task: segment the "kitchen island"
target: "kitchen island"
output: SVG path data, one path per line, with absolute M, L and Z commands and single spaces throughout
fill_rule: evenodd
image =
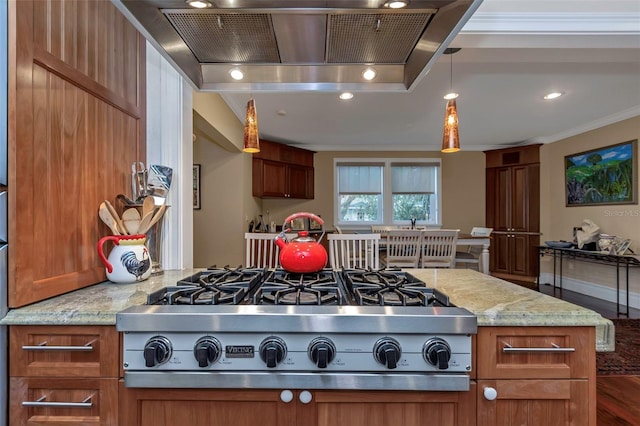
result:
M 445 417 L 441 424 L 509 424 L 500 417 L 538 405 L 546 412 L 563 413 L 569 424 L 595 424 L 595 352 L 612 350 L 614 341 L 613 324 L 595 312 L 471 270 L 415 270 L 408 272 L 448 295 L 452 303 L 477 315 L 478 331 L 470 392 L 377 392 L 311 391 L 312 403 L 282 403 L 281 390 L 256 390 L 237 392 L 207 390 L 199 403 L 193 402 L 192 410 L 231 407 L 245 411 L 243 402 L 260 405 L 278 421 L 272 424 L 333 424 L 327 413 L 343 414 L 360 410 L 366 416 L 372 409 L 371 402 L 390 410 L 402 406 L 403 417 L 410 408 L 424 404 L 432 414 L 435 408 Z M 148 404 L 147 414 L 153 412 L 154 400 L 167 394 L 151 389 L 130 389 L 122 384 L 118 357 L 120 341 L 114 326 L 117 311 L 146 302 L 147 295 L 195 272 L 191 270 L 169 271 L 141 283 L 127 284 L 102 283 L 9 312 L 1 322 L 11 326 L 11 418 L 18 424 L 38 414 L 38 409 L 21 406 L 22 398 L 34 398 L 32 388 L 43 389 L 61 385 L 68 394 L 74 394 L 68 389 L 87 389 L 94 397 L 94 405 L 86 409 L 108 424 L 116 424 L 123 419 L 141 418 L 135 408 Z M 42 340 L 62 347 L 83 339 L 93 343 L 93 351 L 68 357 L 49 353 L 41 358 L 38 350 L 21 355 L 25 347 L 42 345 Z M 170 393 L 177 403 L 171 406 L 178 410 L 196 396 L 193 390 Z M 511 351 L 526 351 L 527 347 L 534 347 L 533 353 L 521 352 L 511 355 Z M 64 369 L 62 365 L 76 361 L 77 365 Z M 536 418 L 525 424 L 543 424 Z M 84 367 L 86 374 L 74 370 L 78 366 Z M 159 420 L 155 418 L 139 424 L 150 424 Z M 404 425 L 415 424 L 404 417 Z M 131 397 L 138 405 L 128 402 Z M 301 399 L 303 392 L 295 391 Z M 349 421 L 360 424 L 350 416 Z M 205 401 L 219 401 L 208 405 Z

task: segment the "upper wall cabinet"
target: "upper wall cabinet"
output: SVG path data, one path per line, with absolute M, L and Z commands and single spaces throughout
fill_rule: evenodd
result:
M 145 91 L 145 40 L 111 2 L 86 0 L 66 1 L 44 0 L 9 1 L 9 96 L 8 103 L 9 177 L 9 307 L 18 307 L 103 281 L 106 275 L 95 248 L 98 240 L 109 232 L 98 218 L 98 206 L 106 199 L 114 201 L 117 195 L 130 191 L 130 169 L 132 161 L 145 161 Z
M 253 196 L 264 198 L 283 198 L 314 199 L 314 179 L 313 156 L 315 152 L 269 141 L 260 140 L 260 153 L 253 154 Z

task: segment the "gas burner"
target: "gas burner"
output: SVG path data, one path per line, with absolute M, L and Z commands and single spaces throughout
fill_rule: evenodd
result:
M 391 306 L 451 306 L 447 296 L 435 289 L 427 288 L 424 283 L 407 273 L 395 270 L 382 270 L 376 271 L 355 269 L 342 271 L 349 288 L 353 294 L 355 301 L 358 305 Z
M 148 299 L 148 304 L 163 305 L 233 305 L 241 304 L 251 291 L 261 280 L 266 270 L 253 268 L 217 268 L 213 267 L 178 281 L 177 286 L 162 289 L 150 295 Z
M 313 273 L 293 273 L 281 270 L 277 270 L 270 273 L 254 295 L 254 304 L 295 305 L 335 305 L 344 304 L 345 298 L 336 275 L 332 270 L 324 270 Z

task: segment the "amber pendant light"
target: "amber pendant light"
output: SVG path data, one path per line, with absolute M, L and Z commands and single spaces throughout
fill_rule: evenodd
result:
M 445 95 L 445 99 L 448 99 L 445 115 L 444 123 L 442 147 L 441 151 L 447 153 L 460 151 L 458 116 L 455 98 L 459 95 L 452 90 L 449 94 Z M 451 55 L 460 50 L 460 48 L 448 48 L 442 53 Z M 452 88 L 452 59 L 451 57 L 450 76 L 450 88 Z
M 260 152 L 258 132 L 258 124 L 255 104 L 255 100 L 252 98 L 248 101 L 247 106 L 244 130 L 244 137 L 243 152 L 252 153 Z

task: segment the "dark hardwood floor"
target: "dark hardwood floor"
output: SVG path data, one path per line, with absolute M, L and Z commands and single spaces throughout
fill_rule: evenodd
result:
M 598 376 L 596 381 L 597 397 L 597 426 L 640 426 L 640 376 Z M 627 318 L 627 316 L 617 313 L 616 304 L 589 296 L 567 290 L 554 289 L 551 285 L 542 285 L 540 289 L 541 292 L 596 311 L 606 318 Z M 640 318 L 640 309 L 629 308 L 629 318 Z M 620 311 L 627 311 L 624 307 L 620 306 Z

